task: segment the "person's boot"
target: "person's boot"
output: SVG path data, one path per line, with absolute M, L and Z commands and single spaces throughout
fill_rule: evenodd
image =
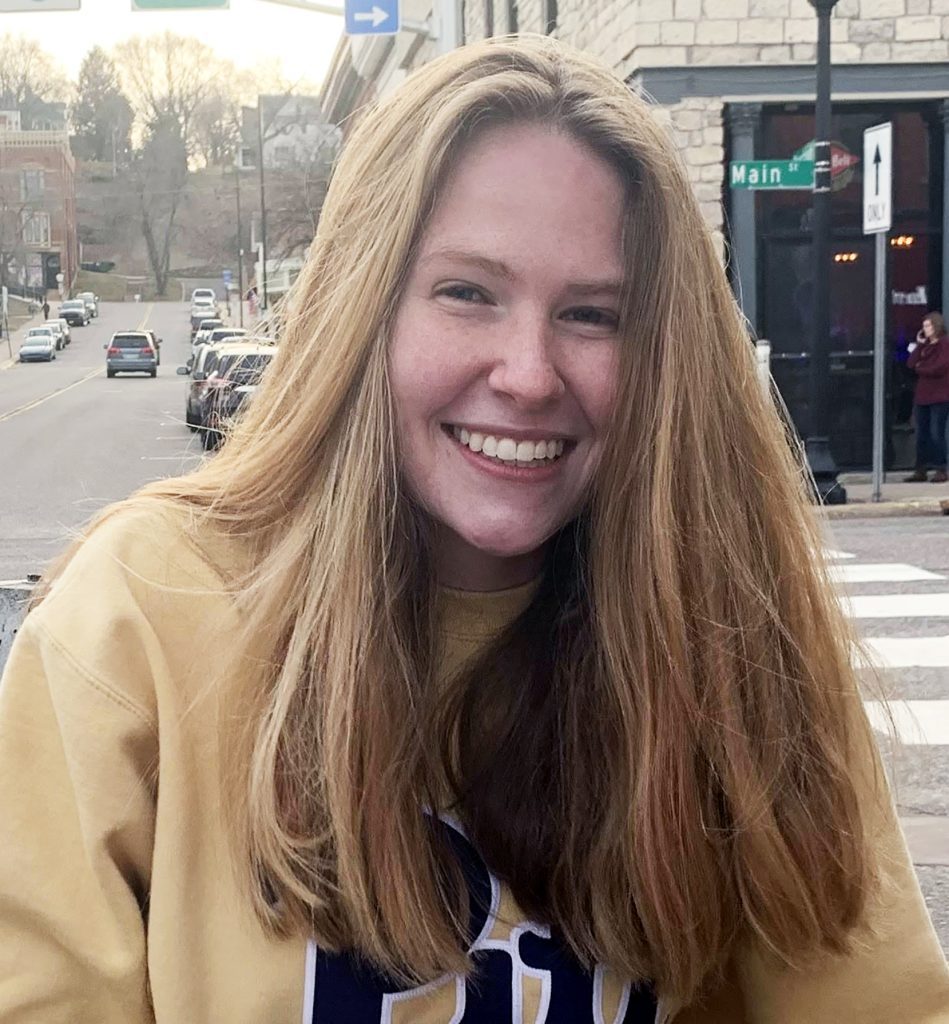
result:
M 928 480 L 926 470 L 917 468 L 911 475 L 904 478 L 904 483 L 910 483 L 925 482 Z
M 946 469 L 937 469 L 931 479 L 931 483 L 944 483 L 949 481 L 949 475 L 947 475 Z

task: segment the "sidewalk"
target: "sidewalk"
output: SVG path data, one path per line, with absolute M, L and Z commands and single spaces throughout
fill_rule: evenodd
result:
M 16 364 L 20 344 L 28 329 L 43 322 L 42 308 L 29 313 L 15 314 L 11 312 L 8 318 L 10 333 L 9 345 L 5 334 L 0 341 L 0 371 L 6 370 Z
M 949 515 L 949 484 L 917 483 L 907 484 L 902 481 L 909 474 L 908 470 L 885 474 L 879 502 L 872 502 L 872 476 L 867 473 L 840 474 L 839 480 L 847 493 L 847 505 L 825 505 L 824 512 L 830 519 L 861 517 L 924 515 Z

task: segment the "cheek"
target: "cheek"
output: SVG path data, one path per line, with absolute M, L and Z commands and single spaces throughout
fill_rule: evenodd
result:
M 584 358 L 577 362 L 573 376 L 573 391 L 592 430 L 596 442 L 600 442 L 608 429 L 612 419 L 618 385 L 619 361 L 616 343 L 611 342 L 584 353 Z

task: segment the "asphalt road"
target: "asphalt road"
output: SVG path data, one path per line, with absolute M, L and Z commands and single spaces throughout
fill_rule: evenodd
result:
M 98 317 L 87 326 L 72 328 L 72 343 L 51 363 L 16 364 L 0 370 L 0 580 L 23 579 L 27 573 L 38 573 L 64 543 L 97 510 L 151 480 L 188 470 L 202 457 L 200 444 L 183 422 L 186 379 L 175 374 L 175 368 L 186 360 L 190 345 L 188 304 L 178 303 L 103 303 Z M 114 331 L 152 327 L 163 341 L 157 378 L 140 375 L 105 378 L 105 345 Z M 6 344 L 0 351 L 0 365 L 6 364 Z
M 197 439 L 183 424 L 186 379 L 174 374 L 189 352 L 188 307 L 185 303 L 103 305 L 100 317 L 88 327 L 73 329 L 73 343 L 51 364 L 14 365 L 0 371 L 0 580 L 18 579 L 38 571 L 97 510 L 150 480 L 189 470 L 204 456 Z M 871 648 L 894 708 L 907 710 L 912 722 L 901 720 L 902 749 L 895 753 L 883 737 L 880 744 L 895 787 L 897 803 L 927 903 L 945 951 L 949 946 L 949 518 L 935 516 L 835 521 L 828 529 L 827 544 L 839 569 L 841 591 Z M 113 331 L 148 326 L 164 339 L 159 377 L 104 377 L 104 346 Z M 867 683 L 872 669 L 860 670 Z M 0 349 L 0 367 L 7 353 Z

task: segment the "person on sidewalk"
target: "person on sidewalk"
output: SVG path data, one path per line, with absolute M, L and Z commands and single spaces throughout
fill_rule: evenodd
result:
M 42 308 L 44 320 L 49 320 L 50 308 L 48 301 L 44 297 Z
M 932 467 L 935 471 L 931 479 L 933 483 L 947 483 L 947 421 L 949 417 L 949 336 L 946 331 L 945 320 L 940 312 L 927 313 L 915 343 L 911 345 L 907 366 L 917 373 L 914 401 L 914 410 L 916 429 L 916 465 L 913 473 L 904 479 L 907 483 L 927 481 L 927 467 Z

